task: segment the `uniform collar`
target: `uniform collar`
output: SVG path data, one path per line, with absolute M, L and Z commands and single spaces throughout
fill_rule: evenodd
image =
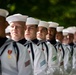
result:
M 55 39 L 53 40 L 48 40 L 51 44 L 55 45 L 57 43 Z
M 31 40 L 33 43 L 38 44 L 39 40 L 37 39 Z
M 74 43 L 73 42 L 68 45 L 73 46 L 74 46 Z
M 25 44 L 27 40 L 24 38 L 18 41 L 18 42 L 24 45 Z

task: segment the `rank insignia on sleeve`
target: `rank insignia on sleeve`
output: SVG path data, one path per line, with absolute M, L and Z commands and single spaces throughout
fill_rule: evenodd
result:
M 8 58 L 11 58 L 12 50 L 8 50 Z
M 25 66 L 26 68 L 29 64 L 30 66 L 30 60 L 29 60 L 25 62 Z
M 40 63 L 40 67 L 41 67 L 46 64 L 46 61 L 44 60 Z
M 57 56 L 54 56 L 52 59 L 54 62 L 57 58 Z

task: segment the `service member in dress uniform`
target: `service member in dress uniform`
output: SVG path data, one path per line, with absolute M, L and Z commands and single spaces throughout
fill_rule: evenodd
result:
M 64 49 L 66 49 L 66 47 L 63 47 L 62 43 L 61 42 L 57 42 L 55 38 L 56 38 L 56 31 L 57 33 L 56 28 L 57 28 L 59 24 L 55 22 L 47 22 L 50 24 L 48 29 L 48 33 L 47 36 L 49 37 L 46 37 L 50 39 L 48 41 L 52 44 L 53 44 L 56 49 L 59 63 L 58 67 L 59 65 L 58 69 L 59 67 L 59 71 L 60 75 L 63 75 L 64 73 L 64 66 L 63 63 L 64 65 L 64 61 L 63 58 L 64 60 L 64 56 L 65 52 Z
M 70 47 L 68 44 L 69 39 L 68 38 L 68 33 L 66 28 L 64 29 L 63 29 L 62 33 L 63 31 L 63 40 L 62 44 L 66 46 L 68 49 L 69 50 L 65 50 L 64 65 L 65 74 L 66 72 L 67 74 L 68 75 L 69 75 L 72 69 L 72 59 L 71 54 L 70 50 L 71 52 Z
M 25 37 L 25 38 L 29 41 L 33 43 L 29 45 L 28 50 L 30 54 L 31 60 L 31 62 L 34 66 L 34 75 L 46 75 L 47 73 L 46 72 L 47 66 L 44 54 L 42 50 L 41 45 L 39 46 L 37 45 L 38 41 L 36 37 L 36 35 L 38 28 L 39 20 L 31 17 L 28 17 L 26 23 Z M 30 48 L 31 48 L 31 49 L 30 50 Z
M 55 71 L 53 71 L 57 68 L 58 62 L 57 55 L 56 51 L 54 47 L 51 43 L 46 41 L 46 36 L 48 32 L 49 23 L 44 21 L 40 21 L 38 25 L 37 39 L 40 40 L 40 41 L 42 45 L 42 49 L 45 55 L 48 67 L 47 72 L 48 75 L 53 75 Z
M 15 14 L 10 16 L 9 15 L 6 19 L 8 22 L 10 27 L 10 31 L 11 39 L 20 43 L 24 45 L 26 42 L 25 37 L 24 39 L 24 34 L 26 27 L 25 22 L 26 24 L 26 20 L 28 16 L 20 14 Z
M 11 40 L 6 38 L 5 32 L 5 28 L 9 25 L 8 24 L 6 21 L 6 16 L 9 14 L 7 10 L 3 9 L 0 9 L 0 41 L 1 39 L 0 46 L 0 75 L 33 75 L 32 67 L 30 62 L 30 58 L 27 50 L 24 46 Z

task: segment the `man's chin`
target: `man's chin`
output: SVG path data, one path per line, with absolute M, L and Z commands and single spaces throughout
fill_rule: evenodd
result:
M 15 41 L 19 41 L 19 38 L 13 37 L 15 38 L 11 38 Z
M 31 39 L 30 38 L 26 38 L 26 40 L 30 41 Z

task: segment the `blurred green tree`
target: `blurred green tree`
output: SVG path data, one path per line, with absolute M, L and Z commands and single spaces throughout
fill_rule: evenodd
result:
M 0 8 L 5 8 L 6 9 L 11 13 L 9 14 L 19 13 L 33 17 L 43 20 L 48 21 L 52 21 L 57 22 L 62 26 L 66 27 L 71 26 L 76 26 L 76 20 L 75 22 L 76 18 L 76 1 L 74 0 L 4 0 L 6 1 L 0 0 Z

